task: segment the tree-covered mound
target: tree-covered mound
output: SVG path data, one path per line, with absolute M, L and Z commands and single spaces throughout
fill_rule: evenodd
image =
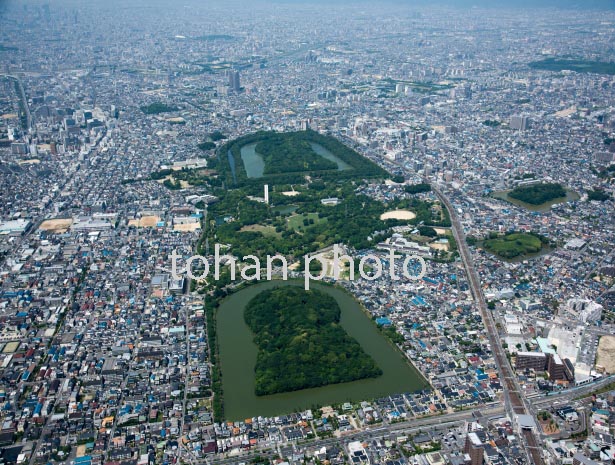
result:
M 603 202 L 604 201 L 610 200 L 611 196 L 606 192 L 603 189 L 597 188 L 588 191 L 588 200 L 592 200 L 599 201 Z
M 566 195 L 566 190 L 560 183 L 542 183 L 533 185 L 517 187 L 508 193 L 508 197 L 533 205 L 540 205 L 555 199 L 565 197 Z
M 211 168 L 219 171 L 227 187 L 234 187 L 246 185 L 255 185 L 289 183 L 290 184 L 303 182 L 306 175 L 323 179 L 385 178 L 390 176 L 385 170 L 333 137 L 310 130 L 280 133 L 273 131 L 261 131 L 243 136 L 228 142 L 219 148 L 217 158 L 211 161 Z M 252 143 L 258 143 L 254 150 L 264 157 L 265 166 L 263 176 L 258 178 L 248 178 L 241 155 L 241 148 Z M 315 153 L 311 146 L 310 142 L 321 146 L 350 167 L 345 169 L 339 169 L 337 164 Z
M 530 68 L 557 72 L 565 70 L 571 70 L 580 73 L 591 73 L 615 75 L 615 63 L 611 62 L 596 61 L 581 59 L 569 59 L 550 57 L 545 59 L 529 63 Z
M 526 255 L 540 252 L 542 248 L 547 246 L 549 241 L 545 237 L 531 233 L 512 232 L 501 236 L 494 235 L 484 242 L 485 249 L 501 258 L 510 259 Z
M 158 114 L 168 112 L 173 112 L 178 110 L 178 107 L 159 102 L 156 102 L 149 105 L 139 107 L 144 113 L 150 115 Z
M 299 287 L 286 286 L 261 292 L 247 304 L 244 316 L 245 321 L 255 335 L 254 340 L 258 348 L 257 360 L 255 370 L 255 391 L 258 396 L 293 391 L 381 376 L 382 371 L 353 338 L 349 336 L 339 323 L 341 311 L 334 298 L 318 290 L 307 291 Z
M 314 152 L 309 142 L 293 135 L 289 136 L 281 134 L 272 134 L 272 136 L 258 143 L 255 147 L 255 151 L 263 157 L 265 163 L 264 174 L 275 174 L 307 171 L 336 170 L 338 165 L 335 162 L 328 160 Z

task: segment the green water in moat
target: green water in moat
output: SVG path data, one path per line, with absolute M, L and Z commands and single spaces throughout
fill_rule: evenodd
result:
M 225 418 L 234 421 L 257 416 L 271 416 L 303 410 L 318 405 L 325 405 L 348 401 L 353 402 L 372 399 L 396 393 L 411 392 L 425 388 L 428 384 L 423 377 L 409 362 L 400 351 L 381 335 L 373 321 L 368 317 L 359 304 L 350 294 L 339 288 L 312 282 L 310 287 L 328 293 L 336 300 L 341 310 L 341 325 L 375 361 L 384 373 L 379 377 L 266 396 L 256 396 L 254 392 L 254 369 L 256 362 L 257 348 L 253 341 L 253 335 L 244 320 L 244 310 L 249 301 L 262 291 L 277 286 L 303 286 L 303 281 L 269 281 L 247 287 L 231 295 L 222 302 L 217 312 L 217 329 L 224 396 Z
M 255 142 L 243 146 L 240 150 L 241 158 L 243 162 L 248 178 L 259 178 L 263 177 L 265 167 L 265 163 L 262 156 L 254 149 L 259 142 Z M 330 161 L 336 162 L 339 170 L 344 170 L 351 169 L 352 167 L 318 143 L 310 142 L 309 143 L 315 153 Z

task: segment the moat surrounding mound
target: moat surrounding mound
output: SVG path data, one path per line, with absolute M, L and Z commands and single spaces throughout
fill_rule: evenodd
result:
M 536 234 L 528 233 L 513 232 L 501 236 L 488 239 L 484 241 L 483 245 L 485 249 L 501 258 L 507 259 L 511 259 L 528 256 L 539 253 L 544 248 L 549 247 L 549 241 L 545 238 Z
M 495 191 L 491 193 L 492 197 L 500 199 L 529 210 L 541 212 L 547 211 L 553 206 L 562 203 L 579 200 L 579 194 L 558 184 L 540 184 L 540 185 L 517 187 L 516 189 L 503 191 Z
M 373 162 L 358 153 L 335 138 L 311 130 L 279 133 L 272 131 L 262 131 L 246 135 L 229 142 L 220 148 L 217 160 L 211 163 L 219 171 L 227 186 L 259 185 L 266 184 L 296 183 L 303 182 L 306 176 L 334 179 L 383 178 L 389 174 Z
M 258 348 L 257 360 L 255 370 L 255 394 L 266 395 L 310 388 L 380 376 L 383 372 L 354 339 L 339 325 L 341 310 L 333 297 L 317 290 L 306 291 L 295 287 L 282 287 L 263 291 L 248 303 L 244 316 L 246 322 L 254 334 L 254 340 Z
M 392 344 L 361 307 L 358 301 L 342 289 L 314 281 L 310 287 L 334 298 L 341 311 L 339 324 L 350 337 L 358 342 L 362 349 L 383 372 L 381 376 L 301 390 L 257 397 L 255 390 L 255 370 L 259 349 L 254 342 L 254 334 L 245 321 L 244 315 L 249 303 L 263 291 L 283 287 L 304 288 L 303 280 L 273 280 L 251 285 L 237 291 L 222 301 L 216 312 L 215 327 L 219 342 L 219 357 L 221 385 L 217 396 L 223 409 L 216 418 L 234 421 L 261 415 L 273 416 L 325 405 L 347 402 L 356 402 L 384 397 L 398 393 L 413 392 L 429 388 L 428 382 L 413 366 L 405 355 Z
M 566 197 L 566 190 L 561 184 L 555 183 L 541 183 L 528 186 L 517 187 L 508 193 L 508 196 L 514 199 L 533 205 L 540 205 L 555 199 Z

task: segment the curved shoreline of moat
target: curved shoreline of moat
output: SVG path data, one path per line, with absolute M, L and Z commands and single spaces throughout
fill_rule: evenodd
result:
M 296 172 L 269 174 L 264 173 L 265 167 L 265 162 L 263 158 L 263 154 L 259 153 L 255 149 L 258 142 L 252 142 L 240 147 L 240 153 L 241 159 L 247 174 L 248 178 L 255 179 L 261 178 L 267 176 L 277 176 L 289 174 L 296 174 Z M 319 144 L 315 142 L 308 142 L 316 154 L 324 158 L 337 164 L 337 171 L 348 170 L 353 168 L 348 164 Z
M 234 293 L 222 301 L 218 307 L 216 319 L 226 419 L 233 421 L 258 416 L 272 416 L 310 408 L 315 405 L 324 405 L 349 401 L 367 400 L 396 393 L 411 392 L 428 387 L 428 383 L 421 374 L 399 350 L 384 337 L 363 310 L 359 302 L 346 291 L 337 287 L 316 283 L 311 285 L 335 298 L 341 310 L 340 324 L 376 362 L 384 374 L 379 377 L 266 396 L 256 396 L 254 392 L 254 369 L 256 362 L 257 348 L 253 341 L 253 334 L 244 321 L 243 313 L 248 302 L 261 291 L 280 285 L 302 285 L 302 281 L 281 281 L 277 280 L 251 285 Z
M 495 198 L 525 209 L 530 211 L 539 212 L 547 212 L 554 206 L 560 204 L 579 200 L 580 198 L 579 194 L 568 188 L 566 188 L 566 196 L 562 197 L 558 197 L 540 204 L 530 204 L 508 196 L 508 194 L 512 190 L 493 191 L 490 195 Z

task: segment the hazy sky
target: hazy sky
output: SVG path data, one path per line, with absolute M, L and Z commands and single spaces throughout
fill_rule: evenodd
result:
M 615 0 L 257 0 L 265 3 L 294 4 L 306 4 L 315 3 L 338 4 L 369 3 L 375 6 L 379 3 L 416 5 L 420 6 L 437 5 L 455 6 L 470 8 L 474 6 L 485 7 L 523 8 L 544 7 L 577 8 L 581 9 L 596 8 L 615 10 Z M 77 5 L 83 0 L 0 0 L 0 8 L 8 6 L 21 8 L 23 4 L 39 5 L 48 4 L 52 7 L 59 4 L 72 4 Z M 182 0 L 152 0 L 150 3 L 160 6 L 166 4 L 182 4 Z M 185 0 L 185 3 L 197 3 L 207 6 L 208 4 L 224 2 L 224 0 Z M 123 0 L 119 3 L 126 5 L 143 3 L 142 0 Z M 104 0 L 91 0 L 90 3 L 109 3 Z M 232 4 L 241 3 L 241 0 L 232 0 Z M 250 4 L 251 0 L 242 0 Z

